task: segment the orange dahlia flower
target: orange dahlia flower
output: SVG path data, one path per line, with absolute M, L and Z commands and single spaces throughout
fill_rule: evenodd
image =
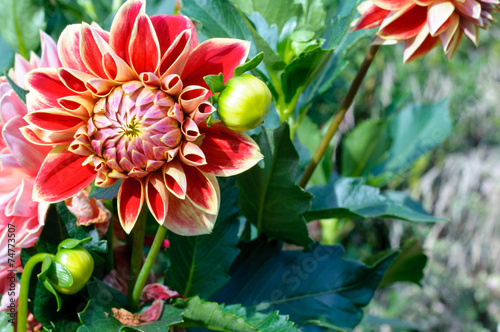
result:
M 353 22 L 352 26 L 354 30 L 378 28 L 376 44 L 390 44 L 405 41 L 404 61 L 408 62 L 421 58 L 433 48 L 439 40 L 448 59 L 454 55 L 464 35 L 477 45 L 479 28 L 487 29 L 494 18 L 491 14 L 499 10 L 500 0 L 371 0 L 363 2 L 358 8 L 361 17 Z
M 250 42 L 233 39 L 210 39 L 200 44 L 193 23 L 184 16 L 160 15 L 147 17 L 144 0 L 129 0 L 118 10 L 109 33 L 94 24 L 90 25 L 85 23 L 68 26 L 62 33 L 58 41 L 58 53 L 63 67 L 55 69 L 40 69 L 29 72 L 26 79 L 30 92 L 27 98 L 29 112 L 24 119 L 30 124 L 23 128 L 23 133 L 31 142 L 43 145 L 56 146 L 45 159 L 34 185 L 34 196 L 37 200 L 56 202 L 74 195 L 94 181 L 97 186 L 108 187 L 122 180 L 118 196 L 118 210 L 120 222 L 127 233 L 131 231 L 145 202 L 158 222 L 178 234 L 191 235 L 211 232 L 218 212 L 220 196 L 218 183 L 215 176 L 230 176 L 244 172 L 263 158 L 256 143 L 246 134 L 231 131 L 216 120 L 208 127 L 206 120 L 215 109 L 207 99 L 211 94 L 202 77 L 222 73 L 225 83 L 233 76 L 234 69 L 246 60 Z

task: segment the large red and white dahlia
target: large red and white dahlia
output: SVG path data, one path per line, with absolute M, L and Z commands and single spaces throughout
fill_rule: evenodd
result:
M 464 35 L 477 45 L 479 28 L 486 29 L 494 19 L 492 14 L 500 9 L 500 0 L 369 0 L 364 2 L 358 7 L 361 17 L 352 23 L 355 30 L 379 27 L 377 34 L 379 38 L 375 43 L 384 44 L 405 41 L 404 61 L 409 62 L 420 58 L 426 54 L 436 45 L 439 39 L 448 60 L 454 55 Z
M 56 69 L 31 70 L 26 79 L 30 92 L 27 99 L 29 112 L 25 117 L 29 125 L 23 128 L 24 135 L 35 144 L 56 146 L 45 159 L 34 185 L 34 198 L 41 201 L 56 202 L 76 194 L 95 180 L 96 186 L 107 187 L 123 180 L 118 195 L 118 209 L 121 225 L 127 233 L 131 231 L 145 202 L 158 222 L 176 233 L 187 235 L 203 234 L 211 231 L 218 213 L 220 196 L 218 183 L 215 176 L 230 176 L 241 173 L 255 165 L 262 157 L 258 147 L 252 139 L 245 134 L 231 131 L 216 120 L 208 127 L 206 120 L 215 109 L 207 99 L 211 94 L 202 77 L 222 73 L 226 83 L 233 75 L 234 69 L 246 60 L 250 42 L 233 39 L 210 39 L 200 44 L 193 24 L 187 17 L 166 15 L 146 16 L 144 0 L 129 0 L 117 12 L 109 33 L 96 25 L 80 24 L 68 26 L 62 33 L 58 42 L 58 52 L 63 67 Z

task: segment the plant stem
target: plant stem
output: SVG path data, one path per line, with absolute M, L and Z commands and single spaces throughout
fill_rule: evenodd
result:
M 148 254 L 145 262 L 138 276 L 137 281 L 133 290 L 132 295 L 131 303 L 131 308 L 132 312 L 137 310 L 141 295 L 147 279 L 153 265 L 161 248 L 162 244 L 167 232 L 167 228 L 161 225 L 160 225 L 155 236 L 153 243 Z
M 325 153 L 328 147 L 330 142 L 337 130 L 347 111 L 350 107 L 369 68 L 380 46 L 372 44 L 369 49 L 362 64 L 347 93 L 327 132 L 320 143 L 311 160 L 307 166 L 298 184 L 303 188 L 306 186 L 318 164 L 319 164 Z
M 21 281 L 19 299 L 19 304 L 17 316 L 17 332 L 26 332 L 27 328 L 27 314 L 28 310 L 27 306 L 30 281 L 32 273 L 34 268 L 38 263 L 42 263 L 46 256 L 54 256 L 47 253 L 38 253 L 29 259 L 25 266 L 21 277 Z
M 107 273 L 111 272 L 114 268 L 114 253 L 113 249 L 114 245 L 113 232 L 114 234 L 113 225 L 113 220 L 112 218 L 110 219 L 108 228 L 106 232 L 107 247 L 108 249 L 106 256 L 106 273 Z M 113 201 L 109 200 L 104 200 L 104 204 L 109 211 L 110 211 L 112 216 L 113 216 L 115 212 L 114 205 Z
M 145 233 L 146 228 L 147 210 L 147 205 L 143 203 L 143 206 L 137 219 L 132 235 L 131 263 L 130 268 L 129 278 L 128 297 L 129 303 L 132 307 L 133 301 L 132 296 L 133 292 L 141 267 L 143 252 Z

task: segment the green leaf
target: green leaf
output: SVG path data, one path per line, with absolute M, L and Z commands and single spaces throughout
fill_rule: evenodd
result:
M 238 241 L 239 221 L 238 223 L 237 189 L 233 187 L 234 181 L 227 180 L 221 181 L 221 184 L 221 205 L 218 217 L 213 231 L 210 235 L 190 236 L 181 236 L 171 232 L 168 235 L 170 246 L 167 251 L 171 266 L 165 278 L 168 286 L 186 296 L 198 295 L 207 299 L 229 280 L 228 271 L 230 266 L 240 251 L 236 246 Z
M 338 12 L 334 17 L 329 18 L 328 27 L 328 39 L 326 47 L 328 49 L 336 49 L 343 41 L 342 51 L 344 51 L 352 44 L 352 40 L 344 40 L 348 29 L 358 6 L 359 0 L 353 1 L 343 1 L 341 7 Z M 358 39 L 357 35 L 351 34 L 347 34 L 351 36 L 356 36 L 354 40 Z
M 50 293 L 52 293 L 56 299 L 57 303 L 57 311 L 60 311 L 62 305 L 62 301 L 59 295 L 53 287 L 51 283 L 47 280 L 46 280 L 42 282 L 44 286 Z
M 44 282 L 47 278 L 47 274 L 52 263 L 55 262 L 54 256 L 45 256 L 41 266 L 41 270 L 40 273 L 37 274 L 37 278 L 41 281 Z
M 95 182 L 92 182 L 91 190 L 89 196 L 90 199 L 94 198 L 99 199 L 111 200 L 115 198 L 116 197 L 118 193 L 122 183 L 122 179 L 119 179 L 116 183 L 109 187 L 105 188 L 103 188 L 95 186 Z
M 311 84 L 309 88 L 305 91 L 303 100 L 300 106 L 303 107 L 313 102 L 315 98 L 321 95 L 330 89 L 333 82 L 338 76 L 347 66 L 349 62 L 346 58 L 348 51 L 361 40 L 372 33 L 365 30 L 351 33 L 346 33 L 356 9 L 358 1 L 344 1 L 338 13 L 327 19 L 327 24 L 324 48 L 328 50 L 334 50 L 333 56 L 331 56 L 318 76 Z
M 324 8 L 324 4 L 322 0 L 295 0 L 295 4 L 296 3 L 300 4 L 301 8 L 301 12 L 299 16 L 298 25 L 300 29 L 306 29 L 317 32 L 321 31 L 325 26 L 326 13 Z
M 3 312 L 0 312 L 0 332 L 14 332 L 14 327 L 13 325 L 15 321 L 16 323 L 15 317 L 11 317 L 10 314 L 5 311 L 1 311 Z
M 296 57 L 285 67 L 284 72 L 281 76 L 281 79 L 286 102 L 290 102 L 295 97 L 303 91 L 317 76 L 322 70 L 333 53 L 333 51 L 323 49 L 319 46 L 316 46 L 313 50 L 308 50 Z
M 353 328 L 362 318 L 362 308 L 369 303 L 385 271 L 397 254 L 390 255 L 371 267 L 355 261 L 343 259 L 344 249 L 340 246 L 322 246 L 318 244 L 311 245 L 308 251 L 281 251 L 281 244 L 276 241 L 270 243 L 264 238 L 260 238 L 255 241 L 242 245 L 242 251 L 230 270 L 231 279 L 211 300 L 228 304 L 239 303 L 245 306 L 254 305 L 258 310 L 273 311 L 278 310 L 282 314 L 288 315 L 292 321 L 302 325 L 309 324 L 332 325 L 345 329 Z
M 222 73 L 217 74 L 219 75 L 208 75 L 204 77 L 203 78 L 206 83 L 214 95 L 217 93 L 222 91 L 225 87 L 224 81 Z
M 73 277 L 70 271 L 62 264 L 56 262 L 52 262 L 49 267 L 46 275 L 49 281 L 53 284 L 63 287 L 71 287 L 73 284 Z
M 397 282 L 410 282 L 421 286 L 421 281 L 424 276 L 424 270 L 428 259 L 423 250 L 420 240 L 417 237 L 409 240 L 397 251 L 399 254 L 389 267 L 379 285 L 379 288 L 385 287 L 393 284 Z M 393 253 L 393 250 L 379 253 L 364 262 L 368 264 Z
M 268 315 L 261 314 L 238 305 L 226 306 L 213 302 L 202 301 L 199 297 L 194 297 L 186 300 L 182 299 L 178 299 L 174 305 L 185 310 L 183 316 L 184 320 L 187 325 L 193 325 L 207 328 L 212 330 L 225 331 L 252 332 L 256 331 L 269 332 L 273 331 L 288 332 L 296 332 L 300 331 L 293 327 L 293 323 L 288 321 L 287 317 L 283 316 L 279 316 L 277 312 L 273 312 Z
M 0 22 L 2 22 L 2 29 L 0 30 L 3 38 L 11 47 L 25 57 L 29 56 L 29 51 L 36 50 L 40 42 L 40 38 L 39 31 L 45 28 L 44 8 L 32 0 L 0 0 L 0 8 L 3 8 L 0 12 Z
M 388 152 L 391 142 L 388 132 L 388 125 L 387 121 L 381 120 L 366 120 L 357 126 L 345 136 L 342 142 L 341 161 L 341 174 L 345 177 L 349 177 L 367 176 L 377 166 L 383 163 L 388 157 Z
M 264 53 L 260 52 L 254 57 L 250 60 L 239 66 L 235 68 L 234 73 L 234 77 L 242 75 L 242 74 L 255 68 L 261 63 L 264 57 Z
M 83 239 L 80 240 L 76 239 L 67 239 L 63 241 L 58 245 L 58 249 L 56 250 L 60 251 L 62 249 L 72 249 L 76 247 L 92 241 L 92 238 L 90 237 Z
M 291 18 L 297 15 L 299 11 L 297 4 L 293 3 L 289 0 L 275 0 L 271 1 L 265 0 L 232 0 L 233 3 L 237 5 L 244 12 L 249 15 L 254 14 L 252 13 L 257 12 L 270 24 L 276 24 L 278 28 L 278 31 L 281 31 L 285 23 Z
M 420 204 L 412 200 L 404 192 L 388 191 L 382 191 L 378 188 L 366 185 L 364 178 L 340 178 L 337 176 L 332 176 L 328 184 L 324 186 L 315 186 L 308 190 L 315 196 L 312 202 L 311 209 L 304 215 L 307 220 L 334 218 L 392 218 L 418 222 L 431 222 L 448 221 L 447 219 L 437 218 L 429 214 L 422 208 Z
M 285 64 L 281 58 L 273 49 L 263 37 L 258 33 L 254 24 L 244 13 L 240 11 L 240 15 L 239 19 L 243 21 L 253 40 L 259 52 L 264 52 L 264 57 L 263 61 L 268 70 L 277 77 L 277 73 L 284 69 Z
M 295 184 L 295 180 L 299 164 L 298 155 L 290 139 L 289 125 L 285 123 L 277 129 L 264 129 L 255 139 L 265 159 L 248 171 L 237 176 L 237 184 L 240 190 L 239 195 L 239 200 L 242 213 L 246 216 L 249 221 L 256 225 L 258 230 L 266 234 L 270 237 L 301 245 L 305 245 L 311 242 L 309 238 L 306 224 L 302 215 L 310 206 L 311 195 Z
M 28 93 L 28 91 L 22 88 L 15 83 L 8 74 L 7 72 L 4 72 L 4 76 L 9 84 L 12 88 L 13 90 L 22 102 L 26 105 L 26 96 Z
M 450 118 L 448 101 L 446 100 L 434 105 L 411 105 L 398 112 L 386 120 L 368 120 L 363 122 L 347 135 L 342 142 L 341 175 L 346 176 L 362 176 L 369 177 L 369 184 L 380 186 L 386 183 L 397 175 L 407 170 L 424 154 L 432 150 L 446 138 L 451 131 L 452 123 Z
M 419 157 L 433 149 L 447 138 L 452 129 L 452 123 L 449 111 L 449 101 L 446 99 L 439 103 L 431 105 L 410 105 L 399 112 L 390 120 L 389 127 L 389 135 L 392 139 L 392 143 L 389 150 L 390 155 L 383 165 L 373 170 L 373 175 L 377 178 L 369 181 L 380 186 L 398 174 L 408 169 L 417 161 Z
M 181 0 L 181 13 L 200 23 L 201 25 L 200 32 L 209 38 L 223 37 L 224 38 L 236 38 L 246 40 L 250 40 L 250 36 L 239 16 L 238 10 L 233 6 L 229 0 Z
M 68 269 L 63 265 L 54 261 L 54 256 L 46 256 L 42 262 L 41 271 L 37 276 L 40 281 L 42 282 L 46 289 L 56 297 L 57 303 L 57 312 L 61 309 L 62 302 L 60 297 L 58 293 L 54 290 L 53 284 L 55 284 L 64 287 L 70 287 L 73 283 L 73 277 Z
M 78 314 L 82 325 L 78 328 L 77 332 L 92 332 L 96 331 L 109 332 L 131 331 L 148 332 L 158 332 L 168 330 L 168 326 L 182 322 L 182 316 L 183 310 L 167 305 L 164 306 L 162 314 L 159 320 L 150 324 L 138 327 L 121 324 L 113 315 L 111 308 L 126 308 L 127 300 L 124 294 L 104 284 L 102 281 L 95 279 L 87 284 L 90 299 L 83 311 Z
M 251 307 L 243 307 L 239 304 L 226 306 L 221 304 L 220 309 L 226 314 L 231 314 L 244 319 L 247 323 L 258 331 L 265 332 L 273 332 L 277 331 L 284 332 L 298 332 L 299 330 L 295 327 L 293 322 L 289 321 L 288 316 L 280 315 L 278 311 L 274 311 L 267 314 L 255 311 L 255 308 Z

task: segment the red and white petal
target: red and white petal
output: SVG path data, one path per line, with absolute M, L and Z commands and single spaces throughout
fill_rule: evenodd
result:
M 473 23 L 467 20 L 461 19 L 460 22 L 460 27 L 463 32 L 468 39 L 477 46 L 478 45 L 479 33 L 479 27 Z
M 207 213 L 199 209 L 188 199 L 179 199 L 174 196 L 169 196 L 169 210 L 164 225 L 171 231 L 177 234 L 189 236 L 207 234 L 211 233 L 215 223 L 217 215 Z
M 174 195 L 180 199 L 184 199 L 187 189 L 187 182 L 186 175 L 181 164 L 177 161 L 171 161 L 165 165 L 163 169 L 164 177 L 164 182 L 168 190 Z
M 205 155 L 202 149 L 197 145 L 191 142 L 186 142 L 186 141 L 181 144 L 179 154 L 181 161 L 185 164 L 189 166 L 199 166 L 206 165 L 207 163 Z
M 187 141 L 195 141 L 200 135 L 199 129 L 194 120 L 193 120 L 189 117 L 187 117 L 182 124 L 182 132 Z
M 202 122 L 205 122 L 210 115 L 214 112 L 216 111 L 215 107 L 208 102 L 206 101 L 201 103 L 195 111 L 190 115 L 193 120 L 198 124 Z
M 183 86 L 182 82 L 179 75 L 173 74 L 169 75 L 168 75 L 161 79 L 161 89 L 163 90 L 170 95 L 174 96 L 178 96 L 181 93 Z
M 391 11 L 394 11 L 399 10 L 411 4 L 413 4 L 414 0 L 371 0 L 372 3 L 380 8 Z
M 86 157 L 75 154 L 67 150 L 68 146 L 56 146 L 49 154 L 48 154 L 41 167 L 34 184 L 33 197 L 34 201 L 56 202 L 65 199 L 74 195 L 89 185 L 95 178 L 98 174 L 94 171 L 94 167 L 88 164 L 84 166 L 81 164 L 85 161 Z
M 57 70 L 59 78 L 64 85 L 69 89 L 78 94 L 82 94 L 88 91 L 86 87 L 85 84 L 88 80 L 95 78 L 95 76 L 87 73 L 72 69 L 68 68 L 58 68 Z
M 74 69 L 83 72 L 90 74 L 90 70 L 86 66 L 81 57 L 80 52 L 80 38 L 81 24 L 74 24 L 66 27 L 61 34 L 58 41 L 58 53 L 63 67 Z
M 43 130 L 33 125 L 29 125 L 20 129 L 23 134 L 27 140 L 35 144 L 42 145 L 52 145 L 50 146 L 59 145 L 69 145 L 73 140 L 74 131 L 55 132 Z
M 128 178 L 123 181 L 117 196 L 119 220 L 122 227 L 128 235 L 130 234 L 142 209 L 144 198 L 144 185 L 141 179 Z
M 195 111 L 204 99 L 205 100 L 208 96 L 210 91 L 204 87 L 198 86 L 191 86 L 186 87 L 179 96 L 179 103 L 181 107 L 185 113 L 191 113 Z
M 85 124 L 83 119 L 63 110 L 57 109 L 46 109 L 42 110 L 33 112 L 27 114 L 24 118 L 27 122 L 41 129 L 49 131 L 60 132 L 70 132 L 76 133 L 79 127 Z
M 11 119 L 2 126 L 2 135 L 4 140 L 14 159 L 21 168 L 31 176 L 35 177 L 46 156 L 52 148 L 32 144 L 25 138 L 19 129 L 27 124 L 21 117 L 17 117 Z
M 58 101 L 62 108 L 68 111 L 72 114 L 79 117 L 87 120 L 92 113 L 95 104 L 93 100 L 92 96 L 90 92 L 89 92 L 84 95 L 77 95 L 65 97 L 58 99 Z
M 75 94 L 74 92 L 67 88 L 63 82 L 62 83 L 57 73 L 57 69 L 53 68 L 46 68 L 42 69 L 36 69 L 30 72 L 26 76 L 26 82 L 28 87 L 33 94 L 32 98 L 36 99 L 36 104 L 43 104 L 48 106 L 57 108 L 59 105 L 57 101 L 59 98 Z M 31 111 L 30 105 L 28 101 L 28 110 Z
M 385 39 L 405 40 L 416 36 L 427 23 L 427 8 L 415 5 L 396 12 L 389 13 L 382 23 L 380 29 L 377 33 L 378 36 Z
M 181 15 L 155 15 L 150 17 L 160 44 L 160 53 L 163 55 L 170 48 L 174 41 L 181 33 L 187 29 L 190 29 L 190 50 L 194 49 L 199 43 L 195 27 L 190 19 Z
M 430 34 L 435 37 L 438 33 L 443 31 L 443 27 L 455 10 L 454 4 L 448 0 L 436 0 L 432 5 L 428 6 L 427 18 Z
M 145 11 L 145 0 L 130 0 L 123 4 L 120 8 L 115 16 L 111 26 L 109 44 L 118 56 L 129 63 L 129 43 L 133 28 L 137 17 L 140 13 Z
M 202 166 L 198 166 L 198 169 L 205 173 L 217 176 L 231 176 L 239 174 L 249 169 L 258 163 L 263 157 L 257 144 L 245 133 L 231 131 L 219 121 L 213 121 L 211 126 L 209 127 L 200 123 L 199 126 L 201 134 L 206 134 L 204 138 L 201 147 L 205 155 L 207 164 Z
M 86 86 L 92 94 L 100 98 L 106 97 L 110 94 L 114 87 L 116 87 L 118 84 L 112 81 L 106 79 L 94 78 L 95 79 L 88 80 L 86 84 Z
M 424 6 L 428 6 L 432 4 L 436 0 L 413 0 L 417 5 Z
M 250 42 L 241 40 L 233 39 L 214 38 L 206 41 L 195 48 L 191 53 L 188 58 L 186 66 L 181 76 L 184 86 L 193 85 L 197 85 L 209 88 L 203 79 L 204 76 L 211 75 L 217 75 L 222 72 L 225 84 L 234 74 L 234 69 L 246 60 L 250 47 Z
M 146 196 L 147 202 L 149 209 L 153 215 L 160 225 L 163 225 L 168 211 L 168 199 L 169 193 L 164 181 L 164 177 L 162 172 L 154 172 L 149 175 L 146 181 Z
M 389 13 L 390 11 L 382 9 L 370 3 L 370 1 L 366 1 L 361 4 L 358 8 L 364 6 L 361 10 L 363 12 L 362 16 L 355 20 L 351 24 L 352 30 L 371 29 L 376 27 L 380 25 L 385 18 Z
M 459 10 L 460 15 L 473 20 L 479 20 L 481 17 L 482 11 L 482 7 L 480 3 L 480 2 L 473 0 L 464 0 L 460 1 L 455 1 L 456 5 L 458 12 Z
M 138 76 L 142 72 L 149 72 L 156 73 L 159 67 L 161 54 L 160 53 L 160 48 L 157 36 L 153 26 L 148 16 L 144 13 L 140 13 L 137 17 L 131 34 L 129 45 L 130 64 Z
M 190 42 L 191 36 L 191 30 L 187 29 L 178 35 L 167 51 L 163 54 L 161 59 L 160 66 L 159 74 L 163 77 L 168 75 L 175 74 L 180 75 L 185 67 L 187 60 L 191 50 L 191 46 Z
M 219 200 L 220 193 L 219 192 L 219 186 L 216 177 L 212 175 L 203 173 L 195 167 L 184 166 L 184 170 L 187 180 L 187 190 L 186 195 L 191 201 L 194 204 L 201 210 L 210 214 L 216 214 L 218 213 L 220 201 Z
M 448 29 L 441 34 L 439 36 L 445 54 L 448 54 L 451 49 L 458 47 L 456 44 L 457 40 L 457 36 L 459 35 L 460 26 L 459 21 L 460 23 L 460 18 L 458 14 L 454 13 L 450 18 L 450 24 Z
M 428 26 L 425 26 L 418 35 L 410 39 L 405 42 L 404 59 L 405 63 L 413 61 L 421 58 L 429 52 L 437 43 L 438 37 L 434 37 L 430 35 Z
M 103 67 L 103 53 L 99 46 L 97 41 L 100 37 L 98 35 L 88 24 L 84 23 L 81 26 L 80 49 L 80 53 L 83 61 L 89 70 L 95 75 L 103 79 L 107 79 L 108 78 L 105 71 Z

